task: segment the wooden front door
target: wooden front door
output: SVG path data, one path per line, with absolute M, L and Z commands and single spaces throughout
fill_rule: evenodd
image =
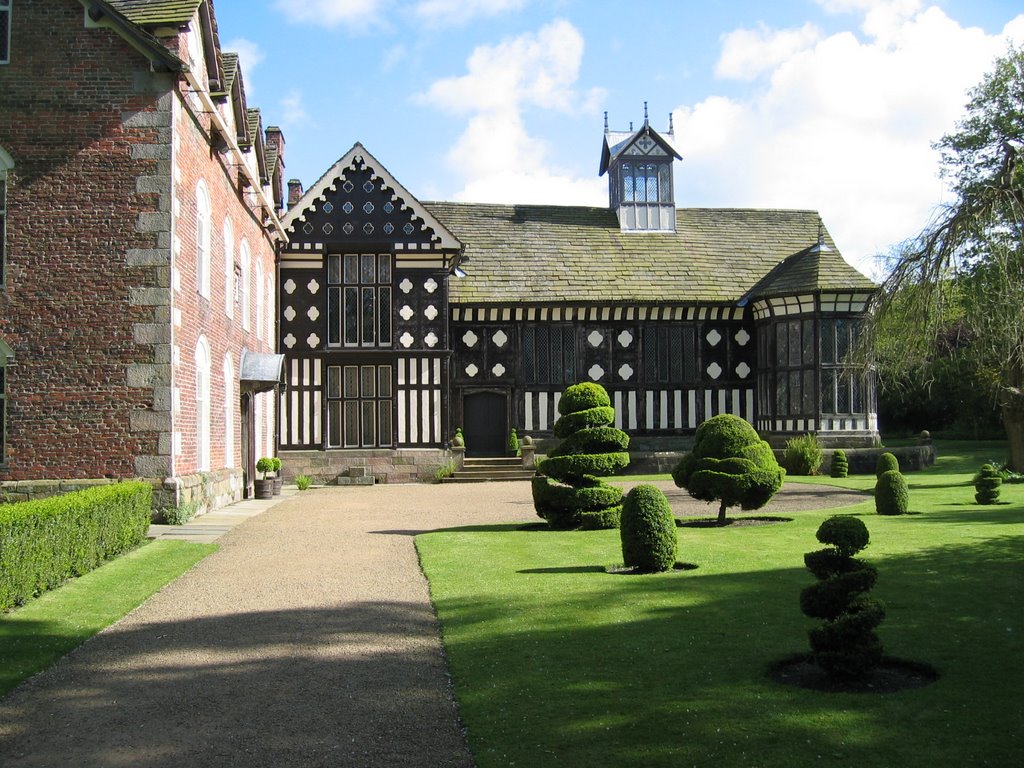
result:
M 479 392 L 465 395 L 463 402 L 464 425 L 463 429 L 466 446 L 466 455 L 472 457 L 503 456 L 506 447 L 508 426 L 508 395 L 492 392 Z

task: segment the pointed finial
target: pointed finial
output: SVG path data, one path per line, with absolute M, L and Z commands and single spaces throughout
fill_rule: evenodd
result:
M 644 103 L 644 116 L 645 124 L 648 120 L 648 103 L 646 100 Z
M 672 112 L 669 113 L 668 134 L 674 134 L 673 118 L 673 114 Z
M 816 244 L 811 248 L 811 252 L 817 254 L 831 252 L 832 249 L 825 243 L 825 231 L 822 219 L 819 215 L 818 220 L 818 235 Z
M 631 133 L 634 130 L 633 125 L 633 121 L 630 121 L 630 124 L 629 129 Z
M 607 133 L 609 132 L 608 113 L 606 110 L 604 113 L 604 132 Z

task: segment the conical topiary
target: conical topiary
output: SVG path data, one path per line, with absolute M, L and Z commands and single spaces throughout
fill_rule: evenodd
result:
M 976 489 L 975 499 L 977 504 L 984 505 L 995 504 L 1000 494 L 1000 487 L 1003 479 L 993 465 L 986 463 L 980 469 L 974 478 L 973 482 Z
M 622 490 L 604 483 L 600 478 L 611 475 L 629 464 L 628 448 L 629 438 L 625 432 L 610 426 L 614 421 L 614 410 L 606 390 L 596 383 L 586 382 L 568 387 L 559 402 L 558 409 L 561 415 L 554 425 L 554 435 L 563 440 L 538 466 L 538 474 L 532 481 L 533 498 L 538 515 L 556 529 L 601 529 L 618 527 L 621 513 Z
M 831 467 L 831 477 L 836 478 L 844 478 L 848 476 L 849 470 L 848 460 L 844 450 L 838 449 L 833 452 Z
M 884 472 L 893 470 L 898 471 L 900 469 L 898 460 L 896 456 L 890 452 L 886 452 L 881 454 L 878 458 L 876 466 L 876 477 L 880 477 Z
M 909 507 L 909 491 L 904 476 L 897 470 L 888 470 L 881 473 L 876 483 L 875 490 L 875 498 L 876 512 L 881 515 L 898 515 L 907 514 Z
M 818 540 L 830 547 L 805 554 L 804 563 L 819 581 L 801 591 L 800 602 L 802 612 L 810 617 L 824 620 L 823 625 L 808 631 L 813 660 L 833 677 L 855 678 L 866 674 L 882 660 L 882 645 L 874 630 L 885 616 L 881 602 L 863 596 L 876 582 L 877 572 L 874 567 L 853 556 L 869 544 L 869 533 L 863 522 L 857 517 L 839 515 L 831 517 L 822 523 L 816 534 Z
M 675 564 L 678 549 L 676 524 L 668 500 L 660 489 L 650 485 L 640 485 L 633 488 L 625 497 L 622 507 L 620 534 L 624 564 L 628 567 L 640 572 L 659 572 L 669 570 Z

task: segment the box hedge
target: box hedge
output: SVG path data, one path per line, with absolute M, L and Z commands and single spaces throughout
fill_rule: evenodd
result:
M 152 488 L 147 483 L 132 481 L 96 487 L 60 496 L 15 504 L 0 505 L 0 611 L 4 611 L 62 583 L 72 577 L 82 575 L 107 560 L 138 545 L 145 537 L 151 520 Z

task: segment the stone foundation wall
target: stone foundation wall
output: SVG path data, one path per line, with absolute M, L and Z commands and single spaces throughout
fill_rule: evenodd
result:
M 311 451 L 280 451 L 278 455 L 282 462 L 282 475 L 286 482 L 292 482 L 299 473 L 308 476 L 318 485 L 339 485 L 338 478 L 347 478 L 351 468 L 365 469 L 365 474 L 372 477 L 376 483 L 396 483 L 433 481 L 438 468 L 454 459 L 451 452 L 444 449 L 369 449 L 363 450 Z

